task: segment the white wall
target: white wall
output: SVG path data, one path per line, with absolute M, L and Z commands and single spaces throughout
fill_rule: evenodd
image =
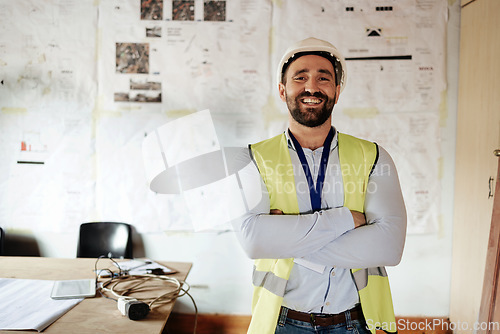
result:
M 396 313 L 400 315 L 417 316 L 449 316 L 452 246 L 453 213 L 454 174 L 455 154 L 456 122 L 458 91 L 459 34 L 460 20 L 460 1 L 455 1 L 449 5 L 449 15 L 447 41 L 447 72 L 448 88 L 447 105 L 441 118 L 442 141 L 441 145 L 442 157 L 441 175 L 442 203 L 442 215 L 438 233 L 429 235 L 408 235 L 401 265 L 388 269 L 393 295 Z
M 448 89 L 447 106 L 443 106 L 442 125 L 442 164 L 441 168 L 442 210 L 439 232 L 435 234 L 408 236 L 402 262 L 399 266 L 388 269 L 390 277 L 396 313 L 400 315 L 415 316 L 448 316 L 449 310 L 452 224 L 456 109 L 458 69 L 459 25 L 460 10 L 459 1 L 449 1 L 449 13 L 447 55 Z M 158 260 L 186 261 L 193 262 L 193 267 L 187 281 L 193 286 L 191 291 L 201 313 L 213 313 L 249 314 L 251 299 L 251 277 L 252 263 L 244 254 L 232 233 L 207 233 L 166 232 L 162 233 L 140 235 L 146 256 Z M 38 233 L 34 236 L 39 245 L 41 256 L 56 257 L 75 257 L 76 251 L 77 231 L 69 233 Z M 189 299 L 185 298 L 176 304 L 176 309 L 183 312 L 192 312 L 193 308 Z

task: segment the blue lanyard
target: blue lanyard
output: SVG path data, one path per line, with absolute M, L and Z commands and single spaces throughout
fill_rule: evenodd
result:
M 289 135 L 293 142 L 304 171 L 308 183 L 310 195 L 311 205 L 313 212 L 321 210 L 321 198 L 322 190 L 326 172 L 326 166 L 327 166 L 329 157 L 331 144 L 334 136 L 333 128 L 331 128 L 327 136 L 323 145 L 323 150 L 315 188 L 314 185 L 313 178 L 308 164 L 304 153 L 302 148 L 292 133 L 288 130 Z

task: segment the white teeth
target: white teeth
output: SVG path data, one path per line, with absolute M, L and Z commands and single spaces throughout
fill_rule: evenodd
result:
M 305 103 L 310 103 L 317 104 L 321 103 L 321 100 L 313 98 L 304 98 L 302 101 Z

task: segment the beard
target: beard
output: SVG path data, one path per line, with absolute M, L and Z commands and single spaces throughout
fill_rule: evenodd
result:
M 312 94 L 307 91 L 296 96 L 295 98 L 286 96 L 286 102 L 292 118 L 300 124 L 311 128 L 319 126 L 325 123 L 331 115 L 335 104 L 335 95 L 332 99 L 320 92 L 316 92 Z M 323 104 L 322 108 L 308 107 L 302 104 L 300 100 L 306 97 L 315 97 L 323 100 Z

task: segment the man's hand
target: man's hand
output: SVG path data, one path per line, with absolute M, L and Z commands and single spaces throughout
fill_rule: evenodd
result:
M 284 214 L 283 211 L 282 211 L 278 209 L 272 209 L 271 211 L 270 209 L 270 214 L 273 215 L 282 215 Z
M 356 228 L 361 226 L 366 225 L 366 218 L 364 214 L 360 212 L 351 210 L 351 213 L 354 221 L 355 227 Z

